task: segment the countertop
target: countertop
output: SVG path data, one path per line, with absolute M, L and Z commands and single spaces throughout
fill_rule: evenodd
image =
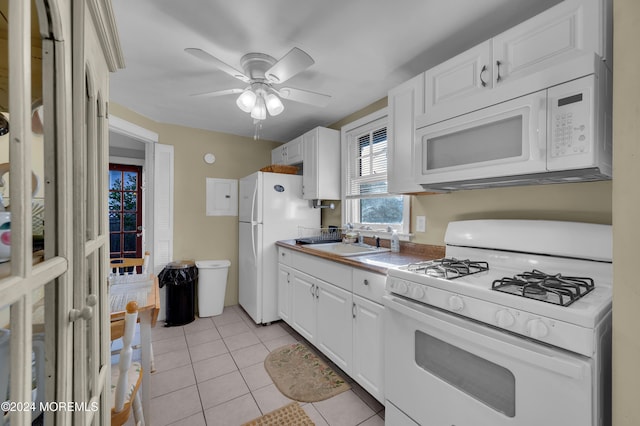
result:
M 436 259 L 444 257 L 445 248 L 441 246 L 418 244 L 405 242 L 401 242 L 401 249 L 399 253 L 387 252 L 345 257 L 309 248 L 304 244 L 299 244 L 294 240 L 283 240 L 276 243 L 275 245 L 330 260 L 350 266 L 381 274 L 386 274 L 388 269 L 395 267 L 417 262 Z M 388 241 L 386 240 L 381 242 L 381 246 L 388 246 Z M 366 244 L 370 242 L 365 239 Z

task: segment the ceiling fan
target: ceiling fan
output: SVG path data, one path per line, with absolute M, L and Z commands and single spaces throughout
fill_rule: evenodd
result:
M 298 48 L 294 47 L 279 60 L 262 53 L 249 53 L 243 56 L 240 61 L 243 71 L 238 70 L 199 48 L 186 48 L 185 51 L 197 58 L 211 64 L 248 85 L 244 88 L 234 88 L 218 91 L 202 93 L 196 95 L 220 96 L 235 94 L 240 94 L 236 102 L 239 108 L 243 111 L 249 113 L 254 120 L 266 120 L 267 112 L 272 116 L 278 115 L 285 109 L 280 98 L 303 103 L 320 107 L 326 107 L 331 97 L 327 95 L 289 87 L 276 87 L 314 64 L 314 60 L 305 52 Z

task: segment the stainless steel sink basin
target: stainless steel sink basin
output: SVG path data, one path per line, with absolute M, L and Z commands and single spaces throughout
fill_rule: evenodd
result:
M 391 250 L 387 248 L 378 248 L 364 244 L 352 244 L 339 242 L 337 243 L 313 244 L 304 245 L 304 247 L 311 249 L 325 252 L 344 257 L 387 252 Z

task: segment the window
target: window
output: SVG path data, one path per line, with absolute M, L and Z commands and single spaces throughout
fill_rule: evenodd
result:
M 345 222 L 352 223 L 355 228 L 362 228 L 385 232 L 390 227 L 402 233 L 408 233 L 408 197 L 389 194 L 387 186 L 387 121 L 386 110 L 382 110 L 348 125 L 343 128 L 343 167 L 346 178 L 344 182 L 343 218 Z

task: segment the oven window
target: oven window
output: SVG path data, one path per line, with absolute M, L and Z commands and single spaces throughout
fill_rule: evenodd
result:
M 433 170 L 443 168 L 503 159 L 522 156 L 523 119 L 521 114 L 506 119 L 433 138 L 426 139 L 426 164 L 427 170 Z
M 515 377 L 510 371 L 503 367 L 457 347 L 419 331 L 415 331 L 415 361 L 421 368 L 443 380 L 461 391 L 478 400 L 497 411 L 502 413 L 509 417 L 515 417 Z

